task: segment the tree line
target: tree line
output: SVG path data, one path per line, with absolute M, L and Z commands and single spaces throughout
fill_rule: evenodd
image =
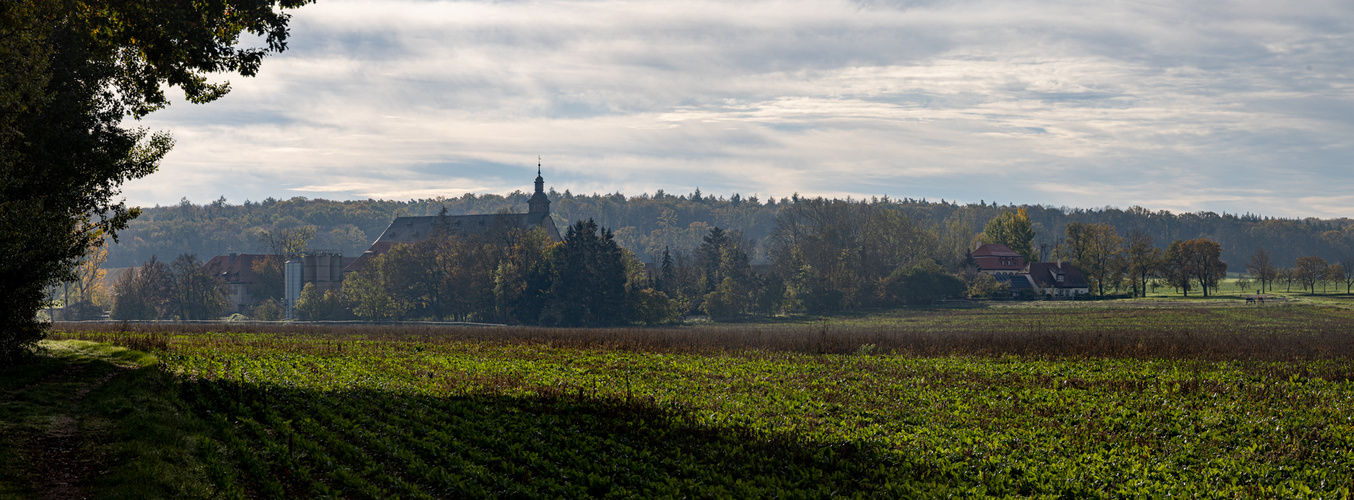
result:
M 706 315 L 715 320 L 794 313 L 816 313 L 930 303 L 944 299 L 1010 297 L 1006 286 L 978 270 L 970 252 L 982 243 L 1003 243 L 1032 261 L 1060 259 L 1079 268 L 1088 280 L 1093 294 L 1143 296 L 1158 286 L 1205 296 L 1217 293 L 1229 270 L 1221 244 L 1206 238 L 1176 240 L 1159 247 L 1152 236 L 1137 228 L 1123 235 L 1111 224 L 1067 224 L 1062 240 L 1046 251 L 1037 247 L 1034 222 L 1027 209 L 1007 209 L 983 224 L 981 231 L 955 239 L 888 202 L 797 198 L 777 211 L 774 229 L 759 250 L 757 242 L 740 231 L 709 227 L 693 250 L 664 248 L 656 262 L 646 265 L 631 251 L 619 245 L 614 232 L 589 219 L 567 226 L 562 242 L 552 241 L 543 230 L 503 229 L 469 237 L 457 234 L 443 221 L 433 236 L 417 243 L 397 245 L 345 277 L 341 287 L 325 290 L 307 283 L 295 307 L 302 320 L 430 320 L 578 326 L 672 323 L 687 315 Z M 203 284 L 216 277 L 193 274 L 193 257 L 185 254 L 168 266 L 153 259 L 119 279 L 113 318 L 203 318 L 222 313 L 224 286 Z M 1268 249 L 1257 249 L 1245 267 L 1249 273 L 1236 283 L 1245 288 L 1258 281 L 1261 291 L 1281 282 L 1313 291 L 1340 278 L 1348 289 L 1354 282 L 1353 265 L 1333 264 L 1314 256 L 1299 257 L 1292 268 L 1277 268 Z M 275 319 L 281 315 L 282 257 L 254 260 L 251 295 L 263 299 L 252 307 L 254 318 Z M 305 231 L 265 235 L 267 246 L 298 252 L 313 234 Z M 754 265 L 751 256 L 761 251 L 770 262 Z M 952 259 L 953 245 L 961 246 L 964 258 Z M 201 306 L 185 306 L 196 299 Z
M 254 253 L 266 248 L 258 242 L 260 233 L 307 227 L 315 233 L 310 246 L 359 256 L 396 216 L 432 216 L 444 211 L 452 215 L 524 211 L 530 194 L 519 191 L 505 195 L 492 194 L 404 201 L 376 200 L 336 201 L 299 197 L 232 204 L 223 199 L 200 205 L 185 200 L 176 205 L 144 208 L 142 215 L 131 222 L 109 255 L 109 267 L 135 266 L 154 255 Z M 988 202 L 961 204 L 951 201 L 885 197 L 866 200 L 841 200 L 888 207 L 908 216 L 917 225 L 933 228 L 946 250 L 940 262 L 949 267 L 963 260 L 973 235 L 982 231 L 988 221 L 1023 208 L 1029 217 L 1032 249 L 1049 258 L 1071 224 L 1111 224 L 1126 234 L 1137 230 L 1159 242 L 1205 238 L 1221 244 L 1223 262 L 1244 262 L 1254 248 L 1272 248 L 1276 260 L 1286 262 L 1312 255 L 1335 261 L 1354 250 L 1354 224 L 1348 219 L 1286 219 L 1206 212 L 1176 214 L 1137 207 L 1089 209 L 1043 206 L 1003 206 Z M 551 208 L 562 235 L 571 221 L 592 219 L 601 227 L 611 228 L 617 244 L 649 263 L 658 262 L 664 249 L 694 253 L 713 226 L 738 233 L 756 245 L 749 258 L 758 265 L 771 262 L 769 239 L 776 230 L 779 212 L 799 202 L 803 197 L 712 196 L 698 191 L 680 196 L 662 192 L 628 197 L 619 193 L 583 195 L 550 190 Z

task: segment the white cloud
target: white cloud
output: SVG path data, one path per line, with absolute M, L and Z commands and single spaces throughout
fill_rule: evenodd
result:
M 278 197 L 407 198 L 527 189 L 535 155 L 544 155 L 550 185 L 576 192 L 650 191 L 732 193 L 902 196 L 1078 206 L 1136 205 L 1177 210 L 1251 211 L 1275 215 L 1346 216 L 1353 209 L 1350 136 L 1354 129 L 1354 7 L 1346 2 L 1305 2 L 1300 10 L 1273 2 L 1119 3 L 1087 1 L 823 2 L 476 2 L 327 0 L 295 11 L 291 50 L 266 62 L 258 78 L 233 78 L 233 94 L 206 107 L 178 104 L 147 119 L 147 126 L 172 129 L 179 143 L 160 173 L 126 186 L 133 203 L 171 203 L 186 195 L 194 200 Z

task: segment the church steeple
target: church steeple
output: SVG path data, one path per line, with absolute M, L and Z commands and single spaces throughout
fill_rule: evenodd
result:
M 550 202 L 547 196 L 544 192 L 544 181 L 541 175 L 541 169 L 540 160 L 538 156 L 538 174 L 535 180 L 535 191 L 533 195 L 529 200 L 529 213 L 533 214 L 540 213 L 548 214 Z

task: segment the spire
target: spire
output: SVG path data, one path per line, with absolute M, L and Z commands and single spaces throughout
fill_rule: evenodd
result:
M 543 189 L 544 185 L 544 181 L 541 175 L 541 165 L 540 158 L 538 155 L 538 174 L 535 180 L 535 192 L 528 202 L 529 206 L 529 213 L 549 213 L 549 200 Z

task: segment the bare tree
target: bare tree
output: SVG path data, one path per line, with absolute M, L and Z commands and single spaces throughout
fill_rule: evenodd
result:
M 1270 252 L 1263 248 L 1258 248 L 1246 266 L 1249 271 L 1261 285 L 1261 291 L 1265 290 L 1267 284 L 1269 289 L 1272 289 L 1273 283 L 1278 276 L 1278 269 L 1274 266 Z
M 1111 224 L 1085 224 L 1077 222 L 1068 225 L 1065 230 L 1067 237 L 1063 244 L 1058 247 L 1056 254 L 1069 260 L 1092 280 L 1096 286 L 1098 295 L 1103 296 L 1105 284 L 1117 282 L 1124 270 L 1125 252 L 1122 239 Z
M 259 231 L 258 238 L 261 246 L 271 254 L 280 255 L 285 259 L 291 259 L 302 254 L 315 234 L 316 230 L 315 226 L 306 225 L 292 228 L 279 228 L 269 231 Z
M 1350 294 L 1353 287 L 1354 289 L 1354 256 L 1350 256 L 1342 259 L 1340 263 L 1342 272 L 1341 280 L 1346 284 L 1346 294 Z
M 1313 256 L 1299 257 L 1295 262 L 1294 273 L 1294 279 L 1300 283 L 1305 290 L 1310 290 L 1314 295 L 1316 292 L 1315 287 L 1317 283 L 1323 280 L 1328 266 L 1326 261 L 1319 257 Z
M 1130 234 L 1127 242 L 1126 257 L 1126 267 L 1135 296 L 1145 297 L 1147 293 L 1147 286 L 1149 279 L 1157 274 L 1165 253 L 1160 249 L 1155 247 L 1152 236 L 1139 229 L 1135 229 Z

